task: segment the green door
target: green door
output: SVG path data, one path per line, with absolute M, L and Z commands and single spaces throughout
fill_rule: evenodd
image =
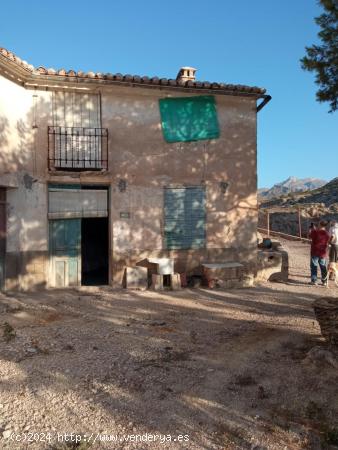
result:
M 81 285 L 81 219 L 60 219 L 58 220 L 51 220 L 49 223 L 49 234 L 51 268 L 52 272 L 51 276 L 53 287 L 64 287 Z

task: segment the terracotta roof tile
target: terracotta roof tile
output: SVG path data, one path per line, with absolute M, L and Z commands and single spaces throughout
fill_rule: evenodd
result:
M 194 81 L 190 80 L 186 81 L 164 78 L 134 75 L 127 74 L 123 75 L 119 73 L 114 74 L 108 73 L 104 74 L 100 73 L 77 71 L 72 70 L 67 71 L 64 69 L 56 70 L 52 68 L 48 69 L 42 66 L 36 68 L 4 48 L 0 48 L 0 59 L 4 58 L 32 73 L 32 75 L 38 77 L 42 75 L 47 76 L 58 76 L 76 78 L 85 78 L 102 80 L 123 82 L 157 86 L 167 86 L 201 90 L 205 89 L 210 90 L 214 90 L 220 93 L 230 93 L 255 94 L 258 96 L 265 94 L 266 90 L 263 88 L 247 86 L 204 81 Z

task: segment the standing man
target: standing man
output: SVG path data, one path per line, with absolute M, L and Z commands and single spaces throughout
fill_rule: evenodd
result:
M 318 264 L 321 272 L 321 277 L 322 285 L 326 285 L 327 281 L 327 261 L 328 245 L 330 238 L 330 236 L 326 229 L 327 223 L 326 221 L 320 221 L 318 228 L 315 228 L 312 224 L 309 231 L 309 237 L 311 240 L 311 261 L 310 265 L 311 271 L 311 285 L 317 285 L 317 280 Z
M 338 225 L 335 221 L 331 221 L 331 225 L 329 231 L 330 241 L 330 248 L 329 259 L 330 263 L 337 263 L 338 261 Z

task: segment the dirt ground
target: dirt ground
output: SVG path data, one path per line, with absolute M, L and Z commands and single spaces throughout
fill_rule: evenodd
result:
M 338 370 L 326 361 L 309 359 L 308 353 L 314 346 L 326 347 L 313 313 L 312 302 L 320 296 L 338 296 L 338 288 L 309 286 L 308 245 L 300 243 L 283 242 L 290 255 L 290 278 L 288 283 L 266 283 L 254 288 L 230 290 L 186 289 L 174 292 L 166 291 L 161 293 L 93 288 L 0 295 L 0 449 L 59 449 L 63 448 L 96 449 L 249 449 L 327 449 L 338 443 Z M 80 439 L 82 444 L 66 444 L 61 441 Z

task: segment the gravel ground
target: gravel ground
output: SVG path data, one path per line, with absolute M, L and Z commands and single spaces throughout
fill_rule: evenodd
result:
M 0 449 L 60 449 L 64 448 L 95 449 L 244 449 L 329 449 L 338 438 L 338 370 L 324 359 L 309 359 L 308 353 L 316 345 L 325 352 L 325 345 L 311 307 L 312 301 L 321 296 L 337 296 L 338 289 L 309 286 L 309 245 L 295 242 L 283 242 L 290 254 L 290 278 L 288 283 L 265 283 L 255 288 L 224 291 L 203 289 L 155 292 L 113 290 L 109 288 L 93 288 L 0 295 L 0 307 L 2 330 L 0 340 Z M 72 432 L 81 435 L 81 446 L 62 444 L 61 438 L 76 439 Z

